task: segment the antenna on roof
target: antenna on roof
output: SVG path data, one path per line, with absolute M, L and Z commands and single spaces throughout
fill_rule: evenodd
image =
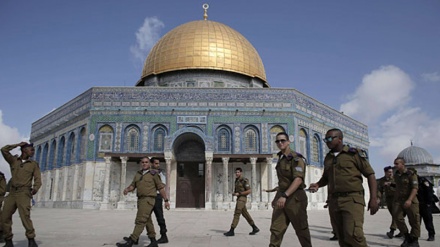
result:
M 410 140 L 411 146 L 413 146 L 413 140 Z
M 207 20 L 208 16 L 207 11 L 209 7 L 210 6 L 206 3 L 202 5 L 202 6 L 204 10 L 204 16 L 203 14 L 204 20 Z

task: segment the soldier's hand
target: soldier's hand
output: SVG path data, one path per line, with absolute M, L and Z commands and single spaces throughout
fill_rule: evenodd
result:
M 286 200 L 286 198 L 282 197 L 280 197 L 277 201 L 277 208 L 281 209 L 284 208 Z
M 405 208 L 410 208 L 412 203 L 410 200 L 409 200 L 405 201 L 405 202 L 403 206 Z
M 169 201 L 167 202 L 165 202 L 165 207 L 168 211 L 170 209 L 170 205 Z
M 127 187 L 125 190 L 124 188 L 123 194 L 125 195 L 129 194 L 128 193 Z
M 370 215 L 372 215 L 376 214 L 379 209 L 379 205 L 375 199 L 371 198 L 368 205 L 368 210 L 370 210 Z
M 37 192 L 37 190 L 33 189 L 31 191 L 32 196 L 33 194 L 34 196 Z
M 19 142 L 21 143 L 16 144 L 21 147 L 29 143 L 25 142 Z
M 316 183 L 312 183 L 311 185 L 310 183 L 309 190 L 309 191 L 313 193 L 318 191 L 319 187 L 320 186 Z

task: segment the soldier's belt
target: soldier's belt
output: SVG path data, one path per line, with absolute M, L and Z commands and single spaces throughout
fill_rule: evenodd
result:
M 345 197 L 355 195 L 364 195 L 364 192 L 362 191 L 357 191 L 355 192 L 338 192 L 332 193 L 332 197 Z

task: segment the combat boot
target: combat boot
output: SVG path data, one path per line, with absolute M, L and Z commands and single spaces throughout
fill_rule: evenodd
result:
M 258 227 L 254 224 L 253 226 L 252 224 L 252 230 L 253 228 L 252 232 L 249 233 L 249 235 L 254 235 L 260 231 Z
M 12 239 L 8 240 L 5 240 L 6 244 L 5 243 L 4 247 L 14 247 L 14 245 L 12 241 Z
M 162 234 L 161 236 L 157 241 L 158 244 L 167 243 L 169 242 L 166 234 Z
M 408 247 L 409 243 L 411 240 L 411 235 L 410 237 L 409 233 L 405 233 L 404 235 L 405 237 L 404 241 L 401 245 L 401 247 Z
M 28 247 L 38 247 L 38 245 L 37 244 L 33 238 L 29 238 L 31 239 L 28 239 Z
M 412 241 L 408 243 L 408 247 L 419 247 L 418 238 L 413 238 L 412 236 L 411 240 Z
M 394 229 L 390 229 L 390 231 L 385 234 L 389 237 L 388 238 L 392 239 L 394 236 L 394 232 L 395 230 Z
M 132 238 L 128 237 L 123 237 L 123 240 L 127 241 Z M 134 242 L 133 244 L 135 245 L 138 245 L 138 242 L 139 240 L 135 241 Z
M 223 234 L 226 236 L 235 236 L 234 229 L 232 226 L 231 229 L 227 232 Z
M 398 234 L 393 237 L 400 238 L 404 236 L 405 235 L 401 232 L 398 233 Z
M 151 241 L 149 245 L 146 246 L 149 247 L 158 247 L 158 243 L 156 239 L 153 237 L 154 238 L 150 238 L 150 242 Z
M 116 244 L 116 246 L 121 247 L 132 247 L 134 243 L 134 241 L 131 237 L 129 238 L 128 238 L 127 242 L 123 244 L 119 243 Z

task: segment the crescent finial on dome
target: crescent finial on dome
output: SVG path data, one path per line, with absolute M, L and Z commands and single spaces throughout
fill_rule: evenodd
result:
M 204 10 L 204 16 L 203 14 L 204 20 L 207 20 L 208 16 L 207 11 L 209 7 L 210 6 L 206 3 L 202 5 L 202 6 Z

